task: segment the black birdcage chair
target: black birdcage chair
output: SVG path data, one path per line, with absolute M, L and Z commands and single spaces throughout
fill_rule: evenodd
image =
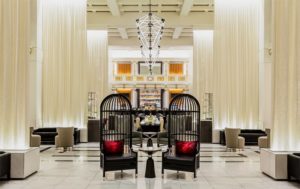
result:
M 181 171 L 193 172 L 196 179 L 196 172 L 199 167 L 200 140 L 200 105 L 196 98 L 191 95 L 187 94 L 180 94 L 173 98 L 169 105 L 168 124 L 169 122 L 168 131 L 168 148 L 166 152 L 163 152 L 162 159 L 162 174 L 164 174 L 164 169 L 168 169 L 172 170 Z
M 138 169 L 137 164 L 137 153 L 132 151 L 132 109 L 130 101 L 124 96 L 119 94 L 111 94 L 105 98 L 102 102 L 100 106 L 100 149 L 101 153 L 100 158 L 100 165 L 103 170 L 103 177 L 105 177 L 105 172 L 108 171 L 135 169 L 137 174 Z

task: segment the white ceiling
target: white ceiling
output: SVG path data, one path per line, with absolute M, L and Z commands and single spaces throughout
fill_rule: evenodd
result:
M 145 14 L 149 11 L 149 0 L 87 0 L 87 7 L 88 15 L 87 17 L 88 29 L 107 29 L 110 38 L 116 41 L 121 39 L 129 41 L 137 37 L 137 30 L 135 24 L 135 20 Z M 152 12 L 166 20 L 166 26 L 164 30 L 163 38 L 170 40 L 176 40 L 180 41 L 181 38 L 191 40 L 193 33 L 193 29 L 211 29 L 213 26 L 213 17 L 214 7 L 213 0 L 151 0 L 152 8 Z

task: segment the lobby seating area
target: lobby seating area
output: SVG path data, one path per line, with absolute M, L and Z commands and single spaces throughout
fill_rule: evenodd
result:
M 240 134 L 238 135 L 245 138 L 245 145 L 258 145 L 258 141 L 259 137 L 265 136 L 267 135 L 265 131 L 253 129 L 242 129 Z
M 74 128 L 72 127 L 67 127 L 63 128 L 57 128 L 57 135 L 55 137 L 55 144 L 56 148 L 63 148 L 65 150 L 69 148 L 73 148 L 74 143 L 75 139 Z
M 37 135 L 41 137 L 41 144 L 47 145 L 48 144 L 55 144 L 55 138 L 58 134 L 58 129 L 60 128 L 50 127 L 44 127 L 46 128 L 42 128 L 34 129 L 33 132 L 34 135 Z M 74 142 L 74 144 L 78 144 L 80 141 L 80 130 L 78 128 L 74 128 L 73 138 Z
M 40 147 L 41 143 L 41 136 L 39 135 L 33 134 L 34 128 L 32 127 L 30 127 L 30 147 Z
M 107 171 L 126 170 L 131 169 L 135 169 L 135 173 L 138 173 L 137 161 L 138 161 L 136 152 L 132 151 L 132 131 L 133 125 L 131 113 L 132 113 L 132 107 L 128 99 L 121 95 L 113 94 L 106 97 L 102 102 L 100 106 L 101 117 L 99 118 L 102 120 L 108 120 L 105 122 L 101 122 L 100 129 L 100 151 L 101 149 L 100 158 L 100 165 L 103 170 L 103 177 L 105 177 Z M 117 118 L 117 121 L 109 118 Z
M 225 134 L 226 148 L 230 150 L 234 150 L 235 151 L 236 149 L 243 150 L 245 145 L 245 138 L 241 136 L 239 136 L 241 132 L 241 130 L 237 128 L 225 128 Z
M 40 187 L 41 185 L 45 188 L 74 188 L 99 189 L 99 185 L 102 188 L 121 189 L 125 188 L 134 189 L 138 189 L 142 188 L 149 189 L 174 189 L 186 188 L 197 189 L 201 188 L 210 189 L 216 189 L 214 188 L 227 189 L 237 188 L 241 189 L 249 187 L 253 189 L 269 188 L 278 189 L 298 189 L 300 185 L 295 182 L 277 181 L 267 176 L 260 171 L 260 158 L 258 153 L 256 153 L 257 148 L 252 146 L 246 147 L 244 151 L 240 152 L 236 152 L 226 151 L 226 147 L 218 144 L 201 144 L 200 149 L 200 167 L 197 171 L 197 177 L 195 180 L 192 172 L 178 172 L 171 170 L 165 170 L 164 176 L 161 175 L 161 152 L 156 153 L 153 158 L 155 167 L 156 179 L 145 179 L 145 172 L 146 162 L 148 158 L 146 153 L 142 152 L 138 152 L 138 173 L 136 178 L 135 174 L 135 170 L 114 171 L 108 171 L 103 179 L 102 169 L 99 169 L 100 162 L 99 157 L 100 151 L 98 143 L 81 143 L 74 146 L 74 150 L 60 153 L 53 147 L 41 153 L 41 168 L 37 173 L 23 181 L 21 180 L 12 180 L 9 182 L 0 182 L 0 187 L 5 189 L 10 188 L 26 189 Z M 134 150 L 138 151 L 138 147 L 133 146 Z M 144 146 L 146 146 L 146 141 L 144 141 Z M 164 151 L 167 147 L 162 147 Z
M 186 171 L 194 173 L 194 178 L 198 177 L 197 176 L 197 170 L 200 166 L 199 158 L 200 154 L 200 105 L 198 101 L 193 96 L 186 94 L 182 94 L 173 98 L 169 106 L 169 113 L 168 138 L 168 146 L 167 150 L 162 153 L 162 174 L 164 174 L 164 170 L 166 169 L 178 171 Z
M 300 0 L 0 0 L 0 189 L 300 189 Z
M 239 136 L 244 138 L 245 142 L 245 145 L 258 145 L 258 139 L 263 136 L 267 136 L 266 132 L 261 130 L 253 129 L 240 129 L 238 136 L 239 134 Z M 224 130 L 221 130 L 220 133 L 220 144 L 225 145 L 226 145 L 226 135 Z
M 266 129 L 265 134 L 266 132 L 266 136 L 262 136 L 258 138 L 258 144 L 259 148 L 270 148 L 271 140 L 271 129 Z

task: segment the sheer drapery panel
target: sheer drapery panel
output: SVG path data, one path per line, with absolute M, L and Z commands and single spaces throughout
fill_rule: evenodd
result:
M 209 30 L 195 30 L 193 34 L 194 42 L 194 47 L 193 70 L 193 85 L 192 92 L 195 97 L 196 97 L 202 106 L 204 105 L 204 94 L 207 93 L 212 93 L 213 91 L 213 77 L 214 79 L 213 70 L 213 31 Z
M 86 50 L 86 0 L 41 0 L 42 22 L 43 63 L 42 74 L 42 121 L 43 127 L 85 127 L 85 116 L 87 108 L 87 90 L 86 69 L 87 65 Z
M 0 149 L 10 149 L 25 148 L 28 146 L 27 127 L 26 112 L 27 104 L 26 100 L 27 92 L 27 72 L 29 60 L 29 47 L 30 25 L 30 0 L 0 0 Z
M 107 31 L 101 30 L 90 30 L 88 31 L 87 32 L 87 44 L 88 66 L 88 91 L 91 92 L 96 92 L 97 100 L 97 107 L 99 107 L 101 101 L 109 94 L 108 84 L 108 38 Z
M 272 148 L 278 150 L 300 150 L 300 10 L 300 0 L 273 0 L 273 15 L 274 21 L 273 32 L 273 45 L 274 77 L 274 118 L 273 120 L 274 124 L 272 136 Z
M 215 128 L 224 128 L 226 127 L 255 129 L 260 127 L 259 120 L 259 63 L 263 61 L 260 53 L 261 47 L 260 41 L 263 33 L 262 26 L 263 19 L 262 0 L 215 0 L 215 19 L 214 42 L 214 63 L 213 67 L 214 71 L 214 109 L 214 124 Z

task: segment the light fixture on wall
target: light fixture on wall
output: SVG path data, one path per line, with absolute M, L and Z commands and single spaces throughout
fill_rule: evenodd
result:
M 149 5 L 149 13 L 136 20 L 136 23 L 138 31 L 138 37 L 140 42 L 140 46 L 142 55 L 145 60 L 145 61 L 149 66 L 149 71 L 152 76 L 152 65 L 155 64 L 159 56 L 160 46 L 160 42 L 162 37 L 165 21 L 165 20 L 153 14 L 151 8 L 151 0 L 150 0 Z
M 35 50 L 36 52 L 37 47 L 30 47 L 29 49 L 29 53 L 30 55 L 34 53 Z

